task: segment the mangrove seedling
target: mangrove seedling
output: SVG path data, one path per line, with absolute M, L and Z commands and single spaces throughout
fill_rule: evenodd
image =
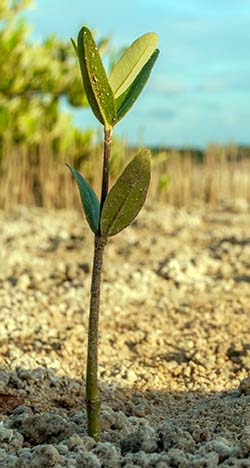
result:
M 133 105 L 142 91 L 148 79 L 159 54 L 157 47 L 159 37 L 154 33 L 147 33 L 135 40 L 114 66 L 108 78 L 97 47 L 91 32 L 87 27 L 83 27 L 79 32 L 77 44 L 72 38 L 72 43 L 78 58 L 84 87 L 90 107 L 96 117 L 104 127 L 104 142 L 102 184 L 100 201 L 90 185 L 73 167 L 69 166 L 78 186 L 84 213 L 90 228 L 94 234 L 94 252 L 90 298 L 90 304 L 88 338 L 86 380 L 86 403 L 88 423 L 88 434 L 98 440 L 100 436 L 100 404 L 97 379 L 98 367 L 98 331 L 100 292 L 102 264 L 104 251 L 108 238 L 120 232 L 132 222 L 140 210 L 145 200 L 150 180 L 150 150 L 142 149 L 127 166 L 109 192 L 109 163 L 113 128 L 125 115 Z

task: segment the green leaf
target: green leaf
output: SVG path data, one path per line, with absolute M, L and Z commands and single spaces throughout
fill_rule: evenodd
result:
M 158 43 L 158 38 L 157 34 L 153 33 L 147 33 L 135 40 L 132 44 L 124 53 L 118 62 L 114 66 L 109 78 L 109 82 L 113 91 L 115 98 L 119 97 L 120 95 L 124 93 L 133 82 L 136 77 L 143 67 L 147 62 L 156 48 Z
M 125 169 L 116 182 L 107 196 L 102 209 L 100 223 L 101 233 L 103 237 L 113 236 L 128 226 L 134 219 L 142 207 L 145 200 L 150 180 L 150 150 L 144 149 L 138 153 Z
M 136 101 L 146 84 L 148 80 L 151 73 L 153 67 L 159 55 L 159 51 L 160 50 L 156 49 L 148 61 L 144 66 L 130 87 L 120 97 L 116 98 L 117 116 L 116 123 L 124 117 L 124 116 L 130 109 Z
M 81 174 L 68 164 L 65 165 L 70 168 L 71 172 L 77 183 L 79 190 L 82 204 L 85 214 L 86 218 L 91 229 L 97 235 L 99 230 L 100 208 L 100 204 L 98 199 L 95 193 L 92 188 L 89 184 L 81 175 Z
M 83 27 L 80 31 L 78 37 L 78 53 L 83 82 L 88 101 L 93 112 L 97 118 L 104 126 L 109 128 L 112 127 L 116 117 L 116 108 L 113 93 L 104 68 L 95 42 L 89 28 Z
M 72 38 L 71 37 L 71 42 L 75 52 L 78 58 L 78 52 L 77 45 L 74 39 Z

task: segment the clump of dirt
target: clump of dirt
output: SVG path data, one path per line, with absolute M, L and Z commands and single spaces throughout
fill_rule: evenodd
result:
M 250 466 L 250 344 L 249 339 L 250 285 L 250 208 L 247 202 L 227 202 L 212 210 L 199 205 L 184 209 L 148 204 L 132 225 L 108 243 L 105 254 L 101 308 L 99 367 L 103 433 L 102 441 L 97 443 L 86 435 L 86 417 L 84 405 L 84 373 L 85 369 L 89 295 L 93 242 L 92 236 L 80 214 L 66 211 L 52 212 L 41 209 L 20 207 L 16 212 L 0 214 L 0 374 L 0 466 L 7 467 L 158 467 L 225 467 Z

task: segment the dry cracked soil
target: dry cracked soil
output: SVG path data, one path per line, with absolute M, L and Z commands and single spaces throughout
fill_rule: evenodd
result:
M 250 205 L 246 200 L 225 201 L 213 209 L 197 204 L 185 209 L 148 203 L 132 225 L 120 234 L 110 239 L 105 254 L 101 302 L 99 357 L 99 382 L 102 405 L 102 439 L 99 443 L 87 436 L 84 392 L 89 294 L 93 246 L 93 238 L 81 213 L 22 207 L 9 213 L 0 212 L 0 468 L 85 467 L 154 467 L 158 468 L 177 467 L 250 467 L 250 341 L 249 336 L 250 286 Z

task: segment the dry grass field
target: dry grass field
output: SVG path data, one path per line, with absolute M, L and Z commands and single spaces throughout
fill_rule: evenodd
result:
M 47 208 L 64 208 L 69 209 L 79 207 L 79 197 L 70 173 L 65 166 L 66 162 L 70 163 L 90 181 L 98 194 L 100 190 L 100 180 L 102 161 L 102 148 L 99 144 L 96 148 L 89 147 L 85 148 L 82 156 L 75 160 L 75 151 L 58 154 L 54 152 L 50 142 L 44 138 L 40 144 L 34 148 L 33 152 L 24 147 L 7 144 L 0 165 L 0 208 L 5 209 L 12 208 L 19 205 L 40 206 Z M 241 156 L 240 150 L 233 146 L 223 147 L 212 145 L 205 150 L 203 158 L 200 162 L 188 151 L 171 150 L 154 152 L 152 160 L 153 164 L 152 178 L 149 196 L 152 201 L 166 202 L 176 207 L 187 206 L 197 200 L 213 206 L 224 200 L 230 200 L 242 198 L 250 201 L 250 159 Z M 111 184 L 119 174 L 127 161 L 132 155 L 132 150 L 125 147 L 122 142 L 115 142 L 111 162 Z

